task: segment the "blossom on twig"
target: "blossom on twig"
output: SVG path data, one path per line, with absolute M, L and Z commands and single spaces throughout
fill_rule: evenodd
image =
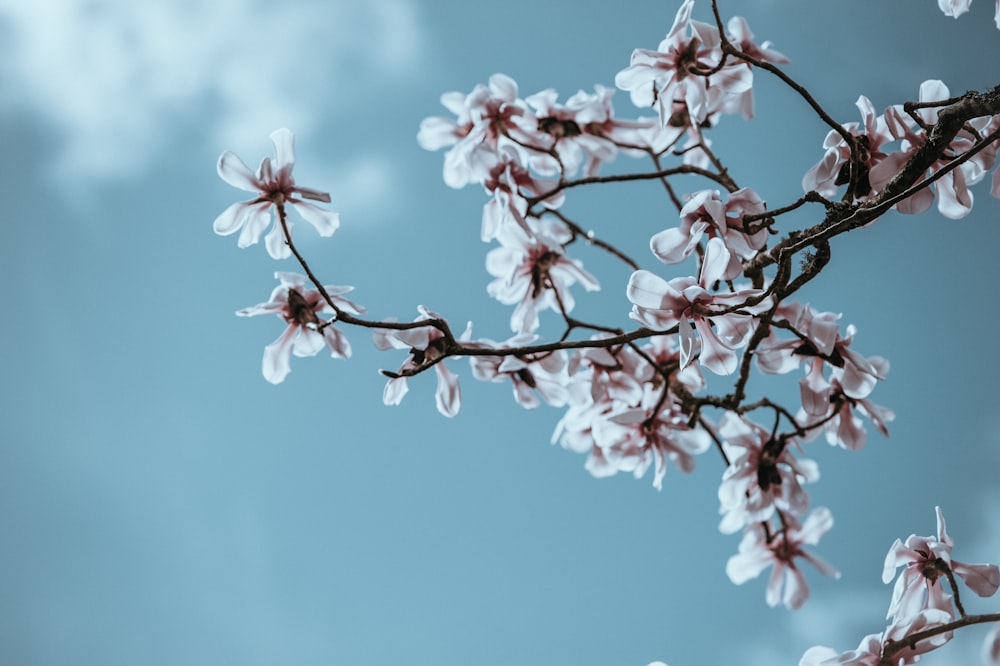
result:
M 280 317 L 289 325 L 276 341 L 265 347 L 262 366 L 264 378 L 275 384 L 282 382 L 290 371 L 290 354 L 300 357 L 314 356 L 326 345 L 334 358 L 350 358 L 351 347 L 345 335 L 333 326 L 332 320 L 324 323 L 317 315 L 323 313 L 336 314 L 341 311 L 359 315 L 365 312 L 364 308 L 341 296 L 353 290 L 351 286 L 335 286 L 325 285 L 324 289 L 332 302 L 332 306 L 320 292 L 308 286 L 309 282 L 305 276 L 296 273 L 276 272 L 274 277 L 282 283 L 274 289 L 268 301 L 240 310 L 236 314 L 240 316 L 254 316 L 264 314 L 274 314 Z
M 255 175 L 235 153 L 227 151 L 220 156 L 217 167 L 218 174 L 227 183 L 245 191 L 258 193 L 257 197 L 249 201 L 232 204 L 216 218 L 212 228 L 218 235 L 230 235 L 242 229 L 238 242 L 240 249 L 257 243 L 271 221 L 271 206 L 279 206 L 279 214 L 283 214 L 285 203 L 291 204 L 306 221 L 313 225 L 321 236 L 330 237 L 339 227 L 339 213 L 322 209 L 309 201 L 331 202 L 328 193 L 296 185 L 291 172 L 295 162 L 293 133 L 284 127 L 269 135 L 275 149 L 275 158 L 264 158 Z M 276 259 L 286 258 L 291 254 L 280 223 L 275 224 L 265 238 L 265 245 L 270 255 Z M 291 221 L 285 220 L 285 225 L 291 230 Z

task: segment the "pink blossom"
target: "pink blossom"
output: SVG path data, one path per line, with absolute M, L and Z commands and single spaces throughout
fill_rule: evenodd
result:
M 383 402 L 387 405 L 399 405 L 408 390 L 408 374 L 432 366 L 437 376 L 435 399 L 437 410 L 446 417 L 454 417 L 461 409 L 461 394 L 458 377 L 443 362 L 447 349 L 447 340 L 440 329 L 430 324 L 408 329 L 376 329 L 373 333 L 373 341 L 377 349 L 384 351 L 390 349 L 408 349 L 411 355 L 396 372 L 402 376 L 390 377 L 383 392 Z M 442 319 L 439 315 L 419 305 L 419 315 L 414 321 L 418 322 L 433 319 Z M 467 340 L 471 334 L 471 321 L 460 339 Z
M 926 211 L 934 201 L 934 192 L 938 195 L 938 212 L 951 219 L 959 219 L 970 213 L 973 203 L 973 196 L 967 187 L 976 183 L 985 176 L 984 164 L 980 160 L 972 159 L 947 172 L 934 183 L 934 190 L 924 187 L 896 205 L 897 211 L 906 214 L 917 214 Z M 891 107 L 885 110 L 885 120 L 894 137 L 901 140 L 900 151 L 891 154 L 871 169 L 871 185 L 877 190 L 883 189 L 910 158 L 927 140 L 927 134 L 897 107 Z M 975 145 L 975 137 L 963 130 L 956 135 L 945 154 L 929 167 L 927 174 L 921 174 L 914 185 L 924 181 L 927 175 L 936 173 L 949 164 L 953 155 L 960 155 Z M 943 82 L 936 80 L 927 80 L 920 85 L 919 102 L 931 102 L 945 100 L 950 97 L 950 92 Z M 937 122 L 938 108 L 925 107 L 915 111 L 924 123 L 931 126 Z M 984 117 L 979 124 L 989 121 Z
M 842 128 L 855 137 L 860 155 L 860 173 L 856 175 L 855 187 L 852 193 L 852 199 L 866 199 L 872 191 L 870 171 L 888 156 L 883 147 L 899 138 L 891 133 L 885 119 L 880 115 L 876 116 L 875 110 L 869 99 L 863 95 L 855 102 L 862 116 L 862 123 L 853 122 L 844 124 Z M 830 130 L 822 146 L 827 150 L 822 160 L 811 168 L 803 178 L 802 186 L 805 192 L 814 191 L 826 197 L 834 196 L 838 188 L 850 182 L 851 149 L 839 132 Z
M 496 279 L 489 284 L 487 290 L 490 296 L 505 304 L 517 304 L 510 321 L 514 333 L 525 334 L 535 331 L 539 325 L 538 312 L 547 309 L 569 313 L 576 304 L 568 287 L 578 281 L 588 292 L 600 289 L 597 280 L 583 268 L 581 262 L 567 258 L 560 242 L 544 232 L 561 233 L 557 228 L 539 221 L 538 228 L 534 229 L 534 237 L 530 238 L 520 226 L 509 224 L 501 226 L 496 236 L 502 246 L 489 251 L 486 260 L 486 268 Z
M 1000 586 L 1000 570 L 996 565 L 980 564 L 970 565 L 950 559 L 954 543 L 946 531 L 945 521 L 940 507 L 936 507 L 937 537 L 919 537 L 912 534 L 904 543 L 897 539 L 891 547 L 886 557 L 883 572 L 883 582 L 889 583 L 896 574 L 896 569 L 903 566 L 903 571 L 897 579 L 887 617 L 895 622 L 906 621 L 925 609 L 937 609 L 948 613 L 950 618 L 952 611 L 951 595 L 946 591 L 942 582 L 949 570 L 961 578 L 975 592 L 982 597 L 992 596 Z
M 735 47 L 744 53 L 760 61 L 781 64 L 786 64 L 791 61 L 781 53 L 773 49 L 769 41 L 765 41 L 759 45 L 755 43 L 753 34 L 744 18 L 740 16 L 734 16 L 727 22 L 728 39 Z M 752 119 L 754 111 L 753 90 L 749 89 L 739 95 L 729 95 L 724 98 L 719 106 L 720 113 L 739 113 L 744 119 Z
M 726 267 L 720 278 L 727 280 L 736 279 L 742 272 L 741 259 L 750 259 L 766 245 L 768 231 L 763 227 L 751 234 L 746 232 L 742 220 L 743 215 L 762 213 L 765 209 L 762 199 L 752 189 L 744 188 L 730 194 L 727 202 L 723 203 L 719 192 L 715 190 L 703 190 L 692 195 L 680 212 L 681 227 L 667 229 L 651 237 L 650 246 L 657 258 L 668 264 L 678 263 L 689 257 L 704 236 L 722 239 L 726 253 Z
M 828 509 L 821 507 L 814 510 L 801 525 L 792 515 L 783 514 L 782 519 L 784 527 L 777 533 L 770 535 L 761 523 L 755 523 L 747 527 L 739 547 L 739 552 L 727 561 L 726 573 L 734 584 L 740 585 L 757 576 L 770 565 L 774 568 L 768 582 L 765 599 L 769 606 L 775 606 L 780 602 L 790 609 L 799 609 L 807 599 L 809 592 L 804 576 L 796 564 L 796 558 L 803 558 L 825 575 L 839 577 L 839 572 L 819 557 L 805 550 L 804 546 L 817 544 L 822 536 L 831 529 L 833 522 L 832 515 Z
M 784 302 L 776 309 L 771 330 L 768 335 L 755 350 L 755 359 L 758 367 L 762 372 L 770 374 L 784 374 L 799 368 L 802 361 L 818 355 L 829 357 L 834 353 L 834 346 L 840 338 L 838 321 L 841 315 L 829 312 L 818 312 L 809 305 L 796 302 Z M 778 328 L 790 328 L 798 337 L 783 340 L 776 335 Z
M 793 442 L 774 438 L 771 433 L 759 425 L 732 412 L 726 412 L 720 422 L 718 433 L 724 440 L 724 448 L 730 460 L 719 487 L 720 513 L 725 514 L 719 529 L 724 533 L 732 533 L 751 523 L 771 519 L 776 509 L 801 515 L 807 511 L 809 499 L 801 484 L 819 480 L 818 466 L 813 460 L 795 458 L 790 449 Z
M 855 332 L 854 326 L 847 326 L 848 338 L 837 337 L 832 350 L 826 357 L 814 356 L 807 367 L 806 375 L 800 382 L 800 391 L 803 407 L 798 418 L 800 425 L 812 433 L 805 438 L 808 442 L 821 432 L 814 428 L 820 424 L 829 444 L 842 446 L 850 450 L 858 450 L 866 444 L 866 434 L 861 420 L 855 411 L 869 418 L 883 436 L 888 436 L 887 424 L 895 418 L 894 412 L 871 402 L 867 397 L 872 391 L 877 381 L 885 379 L 889 370 L 889 361 L 877 356 L 866 358 L 848 348 Z M 830 378 L 825 377 L 824 370 L 827 363 L 833 365 Z
M 535 409 L 541 404 L 541 400 L 552 406 L 558 407 L 566 404 L 568 397 L 566 386 L 566 353 L 561 350 L 556 352 L 531 356 L 510 355 L 502 356 L 475 355 L 469 356 L 474 376 L 481 381 L 499 382 L 511 381 L 515 400 L 526 409 Z M 484 346 L 492 348 L 510 348 L 528 345 L 535 340 L 535 336 L 518 335 L 500 344 L 487 340 L 479 340 Z
M 595 176 L 600 165 L 613 160 L 618 152 L 615 144 L 608 136 L 621 126 L 613 120 L 610 98 L 614 91 L 601 86 L 595 86 L 596 94 L 590 94 L 580 91 L 568 99 L 564 106 L 557 103 L 558 93 L 553 89 L 547 89 L 526 98 L 527 104 L 533 108 L 538 122 L 538 131 L 543 135 L 544 147 L 553 149 L 559 157 L 558 161 L 548 155 L 540 155 L 532 161 L 533 168 L 546 175 L 559 175 L 565 178 L 575 175 L 584 161 L 586 176 Z
M 213 225 L 214 231 L 220 235 L 229 235 L 243 229 L 237 242 L 240 248 L 256 244 L 271 220 L 271 206 L 289 204 L 324 237 L 331 236 L 339 227 L 339 214 L 317 206 L 309 201 L 330 202 L 330 194 L 296 185 L 291 172 L 295 162 L 293 133 L 283 128 L 272 133 L 270 137 L 275 149 L 275 158 L 264 158 L 256 174 L 252 173 L 243 161 L 232 152 L 226 151 L 220 156 L 217 167 L 218 174 L 227 183 L 242 190 L 259 194 L 255 199 L 231 205 L 217 217 Z M 281 226 L 276 222 L 265 238 L 265 244 L 270 255 L 276 259 L 287 258 L 290 254 Z M 290 232 L 292 221 L 286 221 Z
M 592 437 L 606 466 L 607 473 L 630 472 L 637 478 L 641 478 L 650 467 L 654 467 L 653 486 L 659 490 L 667 468 L 667 460 L 671 461 L 683 472 L 691 472 L 695 466 L 694 456 L 706 451 L 711 446 L 711 439 L 703 429 L 689 426 L 688 417 L 670 397 L 661 402 L 657 393 L 648 388 L 642 404 L 636 408 L 615 409 L 604 414 L 592 423 Z
M 264 314 L 274 314 L 282 318 L 289 326 L 278 339 L 265 347 L 262 368 L 265 379 L 274 384 L 282 382 L 290 371 L 290 354 L 300 357 L 314 356 L 326 345 L 334 358 L 350 358 L 351 347 L 346 337 L 331 324 L 339 311 L 360 315 L 365 309 L 341 296 L 352 291 L 354 287 L 344 286 L 323 286 L 334 306 L 325 300 L 320 292 L 308 287 L 309 282 L 306 277 L 296 273 L 276 272 L 274 277 L 282 283 L 272 291 L 269 301 L 236 312 L 240 316 L 254 316 Z M 329 322 L 322 322 L 319 313 L 331 313 L 335 317 Z
M 883 645 L 888 645 L 890 641 L 897 643 L 914 634 L 941 626 L 948 623 L 953 619 L 950 612 L 932 608 L 927 608 L 901 622 L 895 622 L 886 629 L 882 637 Z M 905 647 L 894 653 L 893 658 L 898 666 L 906 666 L 920 660 L 920 656 L 946 644 L 952 639 L 954 633 L 947 631 L 919 641 L 912 647 Z
M 680 99 L 684 102 L 695 124 L 701 123 L 716 106 L 724 102 L 727 96 L 741 95 L 751 89 L 753 72 L 743 60 L 730 59 L 725 66 L 709 75 L 722 59 L 718 29 L 709 24 L 690 20 L 694 0 L 685 0 L 678 11 L 673 26 L 656 51 L 637 49 L 632 53 L 630 65 L 615 76 L 616 87 L 630 92 L 634 105 L 641 107 L 657 107 L 662 125 L 666 126 L 671 116 L 673 102 Z
M 713 293 L 709 290 L 721 279 L 727 269 L 730 255 L 719 237 L 709 239 L 698 281 L 691 277 L 675 278 L 669 282 L 646 270 L 635 271 L 630 278 L 626 294 L 633 305 L 631 318 L 652 330 L 665 331 L 677 325 L 682 367 L 686 367 L 697 355 L 702 366 L 716 374 L 727 375 L 736 371 L 738 360 L 735 350 L 746 344 L 755 327 L 752 315 L 769 307 L 769 299 L 764 299 L 753 305 L 739 306 L 761 296 L 763 290 L 745 289 L 729 293 Z M 699 333 L 701 345 L 700 352 L 695 332 Z
M 640 49 L 633 50 L 630 65 L 615 75 L 615 85 L 631 94 L 633 103 L 640 107 L 656 107 L 660 114 L 660 124 L 666 126 L 672 114 L 673 100 L 683 100 L 696 125 L 704 121 L 715 106 L 725 101 L 726 96 L 741 95 L 749 90 L 753 82 L 753 75 L 748 65 L 741 60 L 731 59 L 720 70 L 708 75 L 723 59 L 718 28 L 712 25 L 690 19 L 695 0 L 685 0 L 678 11 L 670 31 L 655 51 Z
M 598 347 L 580 349 L 571 355 L 568 365 L 568 369 L 571 381 L 585 381 L 590 390 L 585 393 L 595 402 L 607 400 L 630 405 L 637 405 L 643 396 L 643 383 L 639 377 L 642 368 L 648 365 L 630 346 L 624 345 L 613 349 Z M 600 334 L 593 337 L 597 339 L 607 334 Z
M 469 158 L 474 170 L 483 174 L 480 178 L 486 191 L 494 197 L 484 207 L 482 222 L 481 239 L 486 242 L 498 237 L 502 225 L 511 221 L 519 225 L 529 239 L 535 235 L 526 217 L 528 209 L 527 197 L 534 197 L 556 190 L 556 183 L 536 178 L 521 162 L 517 152 L 508 145 L 497 152 L 487 149 L 475 149 Z M 560 192 L 540 201 L 546 208 L 555 209 L 562 205 L 565 196 Z
M 882 658 L 884 653 L 911 635 L 946 624 L 951 620 L 950 614 L 937 609 L 926 609 L 905 622 L 892 624 L 881 634 L 871 634 L 863 638 L 857 649 L 839 654 L 830 647 L 818 646 L 808 649 L 800 661 L 798 666 L 880 666 L 884 664 L 893 664 L 897 666 L 906 666 L 920 660 L 920 656 L 945 644 L 952 639 L 952 632 L 946 632 L 921 640 L 913 647 L 906 647 L 892 652 L 891 661 Z
M 833 649 L 825 646 L 816 646 L 807 650 L 800 659 L 799 666 L 878 666 L 881 657 L 882 643 L 882 636 L 878 634 L 870 634 L 863 638 L 857 649 L 839 654 Z
M 482 176 L 470 159 L 475 149 L 497 152 L 506 145 L 523 155 L 523 145 L 536 145 L 537 124 L 529 108 L 518 96 L 517 84 L 505 74 L 495 74 L 490 77 L 488 86 L 477 85 L 471 93 L 463 97 L 460 93 L 448 93 L 440 99 L 446 107 L 458 115 L 458 121 L 437 117 L 425 119 L 422 123 L 418 135 L 418 143 L 427 150 L 435 150 L 448 146 L 453 146 L 445 155 L 444 178 L 446 185 L 455 188 L 460 188 Z
M 947 16 L 956 18 L 969 11 L 972 0 L 938 0 L 939 7 L 943 13 Z M 1000 0 L 997 0 L 994 20 L 998 29 L 1000 29 Z

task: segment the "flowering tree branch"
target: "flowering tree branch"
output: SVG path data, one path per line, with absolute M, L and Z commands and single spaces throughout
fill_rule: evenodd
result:
M 588 457 L 584 467 L 597 478 L 625 472 L 641 478 L 652 467 L 654 486 L 660 489 L 669 464 L 689 473 L 708 448 L 718 450 L 724 469 L 719 491 L 722 533 L 743 533 L 725 572 L 738 585 L 771 570 L 764 601 L 797 609 L 809 596 L 801 560 L 828 576 L 840 575 L 811 549 L 834 524 L 831 510 L 812 506 L 804 486 L 819 480 L 818 464 L 804 457 L 806 444 L 820 437 L 840 448 L 857 451 L 867 443 L 866 422 L 885 436 L 895 413 L 870 401 L 872 393 L 889 372 L 888 360 L 856 351 L 854 326 L 841 327 L 839 315 L 791 299 L 830 263 L 834 236 L 871 224 L 891 210 L 920 214 L 935 204 L 944 216 L 959 219 L 973 208 L 970 190 L 995 166 L 1000 138 L 1000 87 L 953 97 L 941 81 L 924 82 L 917 101 L 889 107 L 880 115 L 863 95 L 856 101 L 863 121 L 839 124 L 778 65 L 789 61 L 766 42 L 758 44 L 742 17 L 724 23 L 717 0 L 711 2 L 714 24 L 692 20 L 693 0 L 684 0 L 671 28 L 656 50 L 637 49 L 614 83 L 651 116 L 619 118 L 611 105 L 612 90 L 601 85 L 561 102 L 553 89 L 522 98 L 513 79 L 498 73 L 469 93 L 445 93 L 441 103 L 455 116 L 424 119 L 417 140 L 426 150 L 446 149 L 443 177 L 450 188 L 480 183 L 489 195 L 482 214 L 481 241 L 495 244 L 486 256 L 489 296 L 512 308 L 509 339 L 472 338 L 472 323 L 457 337 L 446 318 L 420 305 L 414 321 L 365 319 L 365 309 L 345 297 L 354 287 L 324 285 L 295 245 L 288 210 L 292 207 L 324 237 L 337 231 L 340 216 L 313 203 L 330 203 L 330 194 L 296 185 L 291 132 L 272 133 L 276 157 L 264 159 L 256 174 L 229 151 L 220 156 L 218 172 L 225 181 L 256 196 L 226 209 L 213 224 L 218 234 L 239 233 L 240 248 L 257 243 L 276 214 L 264 245 L 275 260 L 293 256 L 305 274 L 279 272 L 270 300 L 240 311 L 239 315 L 277 314 L 287 327 L 265 350 L 261 367 L 266 380 L 280 384 L 290 371 L 290 355 L 312 356 L 325 347 L 337 359 L 352 355 L 344 327 L 370 328 L 376 349 L 406 354 L 398 369 L 381 371 L 388 379 L 382 398 L 387 405 L 398 405 L 408 391 L 408 379 L 434 369 L 436 406 L 447 417 L 461 409 L 460 379 L 447 363 L 466 357 L 476 380 L 509 383 L 520 406 L 566 408 L 551 440 Z M 957 628 L 1000 620 L 1000 615 L 967 615 L 960 599 L 956 576 L 982 597 L 1000 588 L 1000 572 L 995 565 L 967 565 L 950 559 L 952 543 L 938 509 L 938 534 L 893 544 L 882 576 L 888 584 L 902 565 L 889 610 L 890 626 L 848 654 L 820 646 L 803 655 L 802 666 L 837 663 L 908 664 L 945 643 Z M 707 135 L 727 115 L 753 116 L 753 70 L 766 70 L 803 98 L 829 128 L 823 158 L 802 177 L 803 196 L 773 209 L 752 188 L 740 187 Z M 653 256 L 664 266 L 696 265 L 665 279 L 564 213 L 564 203 L 579 187 L 643 181 L 659 181 L 678 215 L 678 223 L 655 233 L 648 242 Z M 576 318 L 574 292 L 599 290 L 599 281 L 569 254 L 581 238 L 622 262 L 632 271 L 624 288 L 633 328 Z M 762 374 L 785 375 L 801 370 L 799 405 L 787 406 L 766 397 L 747 401 L 754 367 Z M 600 169 L 620 154 L 650 160 L 652 170 L 600 176 Z M 787 213 L 821 204 L 823 220 L 805 229 L 787 228 Z M 561 333 L 540 339 L 541 314 L 550 309 L 563 325 Z M 678 195 L 679 177 L 696 176 L 715 186 Z M 703 372 L 730 379 L 729 392 L 710 392 Z M 994 171 L 991 195 L 1000 196 L 1000 171 Z

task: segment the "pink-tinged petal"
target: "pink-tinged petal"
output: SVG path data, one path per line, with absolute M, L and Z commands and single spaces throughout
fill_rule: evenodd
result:
M 292 353 L 298 358 L 315 356 L 325 345 L 325 341 L 323 335 L 317 331 L 303 327 L 300 332 L 293 345 Z
M 297 325 L 290 325 L 276 341 L 266 346 L 263 357 L 262 370 L 265 379 L 272 384 L 277 384 L 282 382 L 290 371 L 290 354 L 295 335 L 299 328 Z
M 694 4 L 694 0 L 685 0 L 675 16 L 675 20 L 664 41 L 664 43 L 684 30 L 690 21 L 690 18 Z M 664 45 L 661 42 L 661 47 Z
M 679 263 L 690 255 L 702 236 L 701 229 L 696 233 L 685 234 L 680 228 L 670 228 L 656 234 L 650 239 L 650 247 L 655 256 L 663 262 L 669 264 Z M 700 227 L 705 228 L 708 224 L 702 223 Z M 696 231 L 692 226 L 692 232 Z
M 284 232 L 279 224 L 275 224 L 265 238 L 265 244 L 268 252 L 272 258 L 278 260 L 287 258 L 291 253 L 288 245 L 285 240 Z M 289 220 L 287 223 L 289 234 L 291 232 L 292 224 Z
M 951 565 L 954 573 L 963 579 L 968 587 L 982 597 L 989 597 L 996 593 L 1000 585 L 1000 570 L 996 565 L 984 564 L 968 564 L 952 561 Z
M 313 226 L 322 237 L 330 237 L 340 226 L 339 214 L 319 207 L 313 204 L 303 201 L 295 201 L 293 205 L 298 213 L 308 222 Z M 325 200 L 329 202 L 329 194 Z
M 726 573 L 733 584 L 740 585 L 758 576 L 761 572 L 774 562 L 773 555 L 765 549 L 740 552 L 730 557 L 726 566 Z
M 231 205 L 224 210 L 216 219 L 213 224 L 213 229 L 216 234 L 224 236 L 234 233 L 242 227 L 246 221 L 248 215 L 252 214 L 255 207 L 248 203 L 244 202 L 239 202 Z
M 939 7 L 945 16 L 953 17 L 957 18 L 970 10 L 971 0 L 938 0 Z
M 849 405 L 845 404 L 840 410 L 839 415 L 839 422 L 833 442 L 838 443 L 848 450 L 856 451 L 861 449 L 865 446 L 867 439 L 867 435 L 864 429 L 861 419 L 853 415 Z M 828 441 L 831 441 L 832 433 L 828 431 L 827 436 Z
M 330 350 L 332 358 L 350 358 L 352 351 L 350 343 L 345 334 L 337 329 L 333 326 L 329 326 L 324 329 L 323 334 L 327 348 Z
M 421 122 L 417 137 L 418 146 L 426 150 L 433 151 L 453 145 L 460 139 L 460 133 L 457 123 L 453 120 L 441 117 L 428 117 Z
M 701 365 L 716 375 L 727 376 L 732 374 L 738 366 L 738 355 L 721 341 L 707 320 L 699 317 L 695 319 L 694 325 L 701 337 L 702 349 L 699 359 Z
M 954 542 L 947 533 L 946 522 L 941 509 L 940 506 L 935 506 L 937 540 L 949 547 L 953 546 Z
M 768 581 L 765 593 L 765 601 L 769 607 L 773 607 L 777 606 L 781 599 L 781 593 L 785 577 L 786 564 L 780 561 L 776 561 Z
M 327 203 L 331 203 L 331 198 L 329 193 L 305 187 L 296 186 L 295 190 L 302 198 Z
M 816 545 L 822 536 L 832 528 L 834 522 L 832 513 L 827 507 L 817 507 L 809 516 L 805 521 L 799 533 L 799 537 L 802 543 L 809 545 Z
M 706 288 L 725 277 L 727 270 L 730 266 L 731 254 L 721 239 L 717 237 L 713 237 L 708 241 L 701 271 L 700 284 Z
M 519 405 L 525 409 L 532 410 L 540 406 L 541 402 L 538 396 L 526 382 L 519 380 L 516 376 L 512 378 L 512 388 L 515 400 Z
M 788 608 L 792 610 L 797 610 L 808 600 L 809 594 L 809 590 L 802 572 L 793 566 L 789 566 L 786 570 L 784 582 L 784 591 L 782 597 L 782 603 Z
M 389 380 L 384 388 L 383 397 L 384 404 L 388 406 L 400 404 L 403 398 L 408 391 L 408 382 L 406 377 L 397 377 Z
M 955 220 L 963 218 L 970 213 L 973 205 L 973 195 L 968 189 L 962 168 L 957 168 L 937 181 L 938 209 L 941 214 L 947 218 Z
M 933 193 L 930 189 L 925 187 L 897 204 L 897 211 L 903 214 L 917 215 L 927 211 L 932 206 L 934 199 Z
M 491 76 L 488 82 L 490 90 L 497 97 L 502 99 L 507 102 L 512 102 L 517 99 L 518 93 L 518 88 L 516 82 L 510 77 L 502 73 L 498 73 Z
M 276 158 L 274 164 L 275 168 L 279 173 L 284 169 L 294 166 L 295 161 L 294 144 L 294 137 L 292 132 L 286 128 L 282 128 L 273 132 L 270 137 L 275 149 Z
M 238 240 L 238 248 L 244 248 L 257 243 L 271 221 L 270 205 L 262 205 L 248 206 L 243 212 L 244 216 L 243 221 L 243 228 Z
M 838 654 L 834 649 L 826 646 L 815 646 L 808 649 L 800 659 L 798 666 L 832 666 L 841 662 L 837 660 Z
M 821 417 L 826 415 L 830 405 L 831 386 L 822 375 L 822 362 L 814 363 L 810 366 L 808 374 L 799 382 L 801 399 L 804 411 L 809 415 Z
M 221 155 L 217 164 L 217 170 L 219 177 L 228 184 L 239 189 L 250 192 L 262 192 L 263 184 L 258 180 L 246 164 L 234 152 L 226 151 Z
M 458 414 L 461 406 L 461 394 L 458 376 L 449 369 L 443 363 L 439 363 L 434 366 L 438 380 L 435 398 L 438 411 L 446 417 L 453 417 Z
M 662 307 L 665 295 L 674 291 L 664 279 L 646 270 L 640 270 L 632 273 L 627 286 L 627 297 L 632 303 L 641 307 L 652 309 L 658 309 Z

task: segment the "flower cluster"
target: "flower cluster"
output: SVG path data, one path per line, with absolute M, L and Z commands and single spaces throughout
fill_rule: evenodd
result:
M 218 174 L 228 184 L 253 193 L 255 198 L 229 206 L 214 222 L 216 234 L 239 234 L 240 248 L 264 241 L 273 259 L 295 255 L 308 276 L 282 271 L 269 300 L 236 313 L 242 316 L 275 314 L 287 328 L 263 353 L 263 375 L 278 384 L 290 373 L 290 356 L 315 356 L 323 347 L 340 359 L 352 355 L 342 324 L 371 327 L 376 349 L 408 353 L 396 371 L 385 371 L 384 404 L 397 406 L 409 390 L 409 378 L 434 368 L 437 410 L 451 418 L 461 411 L 461 389 L 450 359 L 468 357 L 475 380 L 510 384 L 515 402 L 527 410 L 546 405 L 564 409 L 551 441 L 586 457 L 585 468 L 595 477 L 652 472 L 652 485 L 660 490 L 669 466 L 691 473 L 701 455 L 716 450 L 724 465 L 718 492 L 721 533 L 743 535 L 725 570 L 736 585 L 771 570 L 764 601 L 798 609 L 810 595 L 801 563 L 835 577 L 839 572 L 811 550 L 834 525 L 829 508 L 811 508 L 806 486 L 819 480 L 819 467 L 805 451 L 821 434 L 830 445 L 857 451 L 867 442 L 866 421 L 885 436 L 895 413 L 870 399 L 890 370 L 887 359 L 858 352 L 854 325 L 841 327 L 840 316 L 791 299 L 818 271 L 829 240 L 789 230 L 780 241 L 776 217 L 810 202 L 823 204 L 828 234 L 851 212 L 871 210 L 888 192 L 900 213 L 922 213 L 934 203 L 947 218 L 961 218 L 972 209 L 971 190 L 996 163 L 1000 114 L 966 117 L 946 142 L 935 135 L 958 104 L 941 81 L 925 81 L 914 106 L 890 106 L 879 116 L 864 95 L 856 101 L 862 119 L 829 132 L 823 157 L 802 179 L 806 197 L 780 209 L 770 209 L 756 190 L 738 185 L 704 136 L 724 114 L 753 115 L 753 70 L 788 61 L 766 42 L 757 45 L 746 21 L 737 16 L 723 26 L 692 20 L 694 0 L 684 0 L 668 33 L 656 50 L 636 49 L 614 81 L 638 107 L 654 109 L 657 117 L 617 118 L 611 103 L 614 90 L 600 85 L 561 101 L 552 88 L 522 98 L 515 80 L 498 73 L 468 93 L 447 92 L 440 101 L 455 116 L 424 119 L 416 139 L 425 150 L 445 149 L 443 179 L 452 188 L 478 183 L 487 193 L 480 224 L 481 241 L 495 244 L 485 257 L 488 296 L 512 308 L 508 340 L 472 339 L 471 323 L 456 337 L 444 317 L 420 305 L 413 322 L 361 320 L 366 309 L 344 297 L 353 287 L 321 285 L 293 244 L 287 210 L 292 207 L 324 237 L 336 232 L 340 217 L 313 202 L 330 203 L 329 194 L 295 184 L 293 136 L 286 128 L 271 134 L 276 157 L 264 159 L 255 173 L 228 150 L 218 160 Z M 821 646 L 803 655 L 802 665 L 911 663 L 950 639 L 952 624 L 965 618 L 955 577 L 981 596 L 994 595 L 1000 583 L 997 566 L 965 564 L 951 558 L 952 544 L 939 509 L 937 536 L 896 541 L 887 556 L 883 578 L 888 584 L 900 567 L 884 633 L 866 637 L 857 650 L 840 654 Z M 661 182 L 677 213 L 676 221 L 649 238 L 651 254 L 676 275 L 646 269 L 570 219 L 565 210 L 569 188 L 631 179 Z M 617 313 L 632 331 L 571 316 L 581 291 L 598 291 L 599 281 L 571 253 L 578 241 L 598 246 L 630 266 L 629 278 L 620 282 L 629 304 Z M 747 400 L 751 368 L 772 376 L 800 372 L 800 404 L 790 409 L 766 399 Z M 602 177 L 600 170 L 620 154 L 651 159 L 651 173 Z M 555 342 L 539 341 L 544 316 L 562 320 L 566 328 Z M 710 186 L 682 194 L 671 179 L 680 173 L 709 180 Z M 938 0 L 946 15 L 967 12 L 969 2 Z M 1000 632 L 994 632 L 986 651 L 998 660 Z M 709 390 L 727 377 L 734 383 L 726 395 Z M 1000 171 L 995 171 L 990 193 L 1000 197 Z M 797 271 L 792 255 L 811 247 Z M 920 162 L 937 141 L 947 146 Z M 845 186 L 841 203 L 829 201 Z
M 825 156 L 803 177 L 802 186 L 805 191 L 814 191 L 826 197 L 833 197 L 840 187 L 846 185 L 845 198 L 850 201 L 866 201 L 884 190 L 929 138 L 929 131 L 939 119 L 935 102 L 944 106 L 951 97 L 947 86 L 939 80 L 927 80 L 920 85 L 919 107 L 909 115 L 898 105 L 888 107 L 882 115 L 876 116 L 871 102 L 863 95 L 855 102 L 862 116 L 862 122 L 843 124 L 843 130 L 852 137 L 853 148 L 838 131 L 831 131 L 824 142 Z M 934 190 L 921 186 L 895 206 L 903 214 L 923 214 L 934 202 L 936 192 L 938 210 L 945 217 L 956 220 L 964 217 L 972 210 L 973 196 L 968 187 L 981 181 L 996 161 L 997 152 L 994 146 L 974 154 L 970 159 L 956 162 L 954 156 L 970 152 L 982 138 L 1000 127 L 1000 117 L 984 116 L 972 120 L 957 134 L 941 157 L 932 163 L 915 181 L 914 188 L 927 179 L 934 179 Z M 1000 198 L 1000 171 L 996 171 L 991 194 Z M 899 146 L 894 150 L 889 146 L 897 142 Z
M 956 578 L 960 578 L 973 592 L 982 597 L 994 596 L 1000 586 L 1000 568 L 992 564 L 967 564 L 953 559 L 950 554 L 955 543 L 948 534 L 941 508 L 936 506 L 937 536 L 921 537 L 912 534 L 905 542 L 897 539 L 890 548 L 885 560 L 882 577 L 885 584 L 896 580 L 887 616 L 891 624 L 880 634 L 872 634 L 865 637 L 857 649 L 839 654 L 831 648 L 824 646 L 811 647 L 800 660 L 800 666 L 833 666 L 841 664 L 856 664 L 860 666 L 876 666 L 883 664 L 902 666 L 917 662 L 921 656 L 951 641 L 953 630 L 969 621 L 960 601 Z M 987 638 L 983 652 L 987 663 L 997 663 L 1000 652 L 1000 632 L 996 628 Z M 898 578 L 895 573 L 901 568 Z

